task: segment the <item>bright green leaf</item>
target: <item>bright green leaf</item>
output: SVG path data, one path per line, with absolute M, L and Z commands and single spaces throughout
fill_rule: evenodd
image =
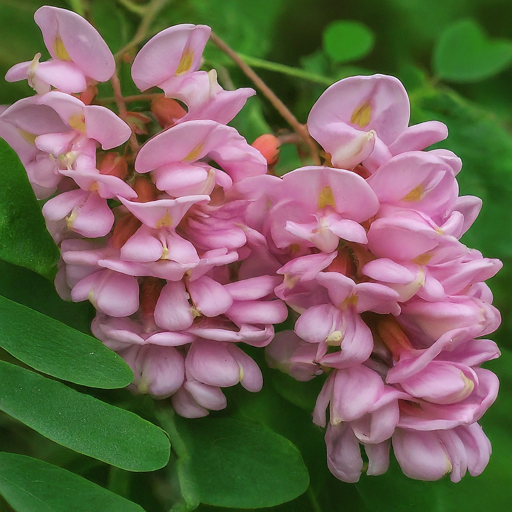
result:
M 309 476 L 299 451 L 289 440 L 260 425 L 230 418 L 207 418 L 189 421 L 176 417 L 176 425 L 190 455 L 189 478 L 193 478 L 199 491 L 200 501 L 209 505 L 242 508 L 257 508 L 274 506 L 292 500 L 307 490 L 309 482 Z
M 58 260 L 59 252 L 46 228 L 39 206 L 29 183 L 26 172 L 18 157 L 14 151 L 4 140 L 0 139 L 0 173 L 2 185 L 0 189 L 0 258 L 12 263 L 29 268 L 44 275 L 49 273 Z
M 30 457 L 9 453 L 0 453 L 0 493 L 17 512 L 89 512 L 93 511 L 102 512 L 144 512 L 140 506 L 121 497 L 75 474 L 55 466 Z
M 494 75 L 508 67 L 512 62 L 512 41 L 508 40 L 488 39 L 479 25 L 473 20 L 468 19 L 458 21 L 447 27 L 439 39 L 434 51 L 433 62 L 434 71 L 442 79 L 457 82 L 473 82 L 485 79 Z
M 364 57 L 370 53 L 374 45 L 374 36 L 372 31 L 366 26 L 360 22 L 345 20 L 332 21 L 323 32 L 323 47 L 326 54 L 336 63 L 342 63 L 360 59 Z
M 36 311 L 0 296 L 0 346 L 16 358 L 39 371 L 64 380 L 87 386 L 99 388 L 117 388 L 126 386 L 133 381 L 132 371 L 116 353 L 106 347 L 98 340 Z
M 0 361 L 0 409 L 52 440 L 80 453 L 90 456 L 112 465 L 131 471 L 151 471 L 163 467 L 168 462 L 170 447 L 168 439 L 162 430 L 132 413 L 105 403 L 69 388 L 62 383 L 45 378 L 35 373 L 5 362 Z

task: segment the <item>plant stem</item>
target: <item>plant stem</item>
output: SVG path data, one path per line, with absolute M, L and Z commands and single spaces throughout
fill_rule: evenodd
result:
M 127 52 L 138 45 L 145 40 L 148 34 L 151 24 L 158 13 L 170 0 L 151 0 L 139 14 L 142 14 L 141 22 L 133 39 L 115 54 L 116 61 L 118 59 Z
M 117 71 L 114 74 L 110 79 L 114 93 L 115 97 L 115 101 L 119 110 L 119 114 L 122 119 L 127 123 L 127 110 L 125 100 L 122 95 L 121 86 Z M 137 154 L 140 148 L 137 141 L 136 135 L 132 129 L 129 141 L 132 152 L 134 156 Z
M 120 4 L 128 10 L 142 17 L 144 14 L 146 10 L 146 5 L 142 5 L 136 4 L 132 2 L 129 0 L 118 0 Z
M 323 85 L 331 86 L 335 80 L 328 77 L 315 74 L 293 67 L 260 59 L 242 54 L 238 54 L 241 59 L 247 64 L 253 67 L 264 69 L 281 73 L 296 77 Z
M 320 165 L 320 159 L 318 153 L 316 144 L 311 137 L 305 125 L 301 124 L 279 98 L 275 94 L 240 56 L 233 50 L 220 38 L 216 34 L 212 32 L 210 38 L 215 45 L 216 45 L 232 59 L 238 66 L 251 80 L 262 93 L 271 103 L 281 115 L 300 136 L 309 148 L 315 165 Z
M 144 94 L 134 95 L 124 97 L 123 99 L 125 104 L 137 101 L 150 101 L 154 98 L 165 95 L 162 93 L 148 93 Z M 99 102 L 98 103 L 103 105 L 106 104 L 117 102 L 116 97 L 106 97 L 95 101 Z

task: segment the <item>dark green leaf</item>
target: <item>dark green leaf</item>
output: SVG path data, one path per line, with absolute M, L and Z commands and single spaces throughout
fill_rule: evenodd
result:
M 13 508 L 18 512 L 89 512 L 93 511 L 102 512 L 144 512 L 140 506 L 121 497 L 75 474 L 55 466 L 30 457 L 8 453 L 0 453 L 0 492 Z
M 356 60 L 364 57 L 370 53 L 374 44 L 374 36 L 372 31 L 362 23 L 356 21 L 342 20 L 331 22 L 323 32 L 323 47 L 326 54 L 336 63 L 342 63 Z
M 0 409 L 52 440 L 76 451 L 129 471 L 151 471 L 163 467 L 168 461 L 170 448 L 168 438 L 162 430 L 132 413 L 107 404 L 94 398 L 71 389 L 59 382 L 48 379 L 35 373 L 5 362 L 0 361 Z
M 195 481 L 202 502 L 210 505 L 243 508 L 257 508 L 274 506 L 296 498 L 307 489 L 309 482 L 308 474 L 298 450 L 290 441 L 261 425 L 229 418 L 207 418 L 189 421 L 175 417 L 177 428 L 190 454 L 189 477 Z
M 106 347 L 98 340 L 51 318 L 1 296 L 0 297 L 0 346 L 22 362 L 42 372 L 61 379 L 87 386 L 102 388 L 117 388 L 126 386 L 133 381 L 132 371 L 116 353 Z
M 36 273 L 25 268 L 10 264 L 0 260 L 0 295 L 47 315 L 85 333 L 90 333 L 90 325 L 96 311 L 89 301 L 77 303 L 61 299 L 55 289 L 54 283 Z
M 43 275 L 48 274 L 57 262 L 59 256 L 59 252 L 46 228 L 39 206 L 30 185 L 24 168 L 15 152 L 4 140 L 0 139 L 0 173 L 2 186 L 0 188 L 0 258 L 12 263 L 29 268 Z
M 439 39 L 434 51 L 433 62 L 434 71 L 440 78 L 456 82 L 472 82 L 482 80 L 498 73 L 510 65 L 512 61 L 512 40 L 492 40 L 488 39 L 478 24 L 474 20 L 467 19 L 458 21 L 447 27 Z

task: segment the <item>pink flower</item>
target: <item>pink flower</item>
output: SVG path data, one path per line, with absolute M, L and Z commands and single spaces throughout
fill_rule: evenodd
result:
M 91 80 L 102 82 L 109 80 L 115 71 L 115 63 L 113 55 L 105 42 L 95 28 L 80 16 L 72 11 L 49 6 L 43 6 L 36 11 L 34 18 L 42 32 L 46 47 L 52 57 L 50 61 L 39 63 L 40 53 L 30 62 L 26 62 L 15 65 L 6 73 L 6 81 L 17 81 L 27 78 L 30 86 L 40 95 L 49 92 L 52 86 L 66 93 L 75 93 L 84 91 Z

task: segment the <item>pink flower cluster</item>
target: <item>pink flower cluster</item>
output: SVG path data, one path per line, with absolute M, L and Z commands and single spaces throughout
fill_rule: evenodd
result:
M 105 107 L 95 104 L 96 83 L 109 80 L 115 72 L 115 59 L 97 31 L 77 14 L 53 7 L 42 7 L 34 15 L 52 59 L 40 64 L 40 55 L 9 70 L 7 80 L 27 79 L 37 93 L 5 109 L 0 117 L 0 134 L 18 153 L 38 198 L 47 199 L 42 212 L 62 255 L 56 286 L 62 297 L 76 301 L 90 300 L 98 311 L 92 325 L 93 334 L 122 356 L 134 371 L 133 391 L 170 399 L 178 414 L 196 418 L 227 406 L 222 388 L 240 383 L 251 392 L 262 388 L 261 369 L 236 343 L 266 348 L 269 364 L 303 381 L 328 373 L 313 414 L 314 423 L 326 427 L 328 467 L 341 481 L 357 482 L 364 466 L 360 445 L 364 446 L 370 476 L 387 471 L 391 446 L 406 476 L 431 481 L 449 473 L 456 482 L 468 471 L 477 476 L 489 462 L 490 444 L 477 422 L 494 400 L 498 389 L 497 377 L 479 365 L 500 355 L 494 342 L 480 338 L 494 331 L 501 322 L 485 280 L 497 273 L 502 264 L 464 246 L 459 240 L 475 219 L 482 204 L 477 197 L 459 197 L 456 175 L 461 170 L 461 160 L 448 150 L 423 150 L 447 137 L 446 126 L 434 121 L 409 127 L 409 99 L 399 80 L 381 75 L 348 78 L 331 86 L 313 107 L 307 129 L 323 149 L 324 165 L 303 167 L 280 178 L 267 173 L 277 151 L 267 139 L 254 148 L 233 128 L 226 125 L 242 108 L 253 89 L 222 90 L 213 71 L 199 71 L 202 53 L 211 31 L 207 26 L 179 25 L 158 33 L 141 49 L 131 67 L 133 81 L 142 92 L 158 87 L 151 108 L 153 119 L 137 112 L 131 117 L 164 128 L 138 147 L 139 128 Z M 274 334 L 274 326 L 286 320 L 289 307 L 294 313 L 295 329 Z
M 312 414 L 315 424 L 326 426 L 327 462 L 332 473 L 342 481 L 357 482 L 365 464 L 359 446 L 363 446 L 368 460 L 367 475 L 380 475 L 388 469 L 390 445 L 404 473 L 413 479 L 436 480 L 448 472 L 455 483 L 467 472 L 476 476 L 484 470 L 491 452 L 490 444 L 477 421 L 496 398 L 499 382 L 494 374 L 479 365 L 500 355 L 495 342 L 478 338 L 494 331 L 501 321 L 498 311 L 491 305 L 493 295 L 483 281 L 493 276 L 502 264 L 464 246 L 459 240 L 475 219 L 481 207 L 480 199 L 468 196 L 459 197 L 456 175 L 461 169 L 461 160 L 448 150 L 422 150 L 448 136 L 445 125 L 434 121 L 409 127 L 409 102 L 405 89 L 397 79 L 381 75 L 348 78 L 329 87 L 312 109 L 307 123 L 310 133 L 324 149 L 332 167 L 305 167 L 283 176 L 263 193 L 269 211 L 253 220 L 265 236 L 283 283 L 274 291 L 297 315 L 294 331 L 279 332 L 266 350 L 269 364 L 304 382 L 322 373 L 329 373 Z
M 132 78 L 141 91 L 157 86 L 165 92 L 155 106 L 155 118 L 168 128 L 151 137 L 131 159 L 125 153 L 107 152 L 97 159 L 98 149 L 109 150 L 127 142 L 133 130 L 110 109 L 85 103 L 94 99 L 96 82 L 109 80 L 115 71 L 114 57 L 97 31 L 81 17 L 67 10 L 44 6 L 34 14 L 53 60 L 39 64 L 39 55 L 31 62 L 17 65 L 6 74 L 9 81 L 27 78 L 37 94 L 5 109 L 0 119 L 0 134 L 17 150 L 38 198 L 54 196 L 45 203 L 42 211 L 53 238 L 60 244 L 62 259 L 55 285 L 62 297 L 76 301 L 90 300 L 98 312 L 91 329 L 98 338 L 121 355 L 134 371 L 133 390 L 162 398 L 170 396 L 176 412 L 188 417 L 199 417 L 227 406 L 221 388 L 241 383 L 247 390 L 258 391 L 262 385 L 261 369 L 235 343 L 265 346 L 274 336 L 273 324 L 285 321 L 288 308 L 272 292 L 281 279 L 275 275 L 243 276 L 238 267 L 250 252 L 244 218 L 249 202 L 234 194 L 235 184 L 267 172 L 267 160 L 227 123 L 237 114 L 254 90 L 225 91 L 217 84 L 215 72 L 198 71 L 210 28 L 205 26 L 182 25 L 169 28 L 155 36 L 140 50 L 132 65 Z M 170 98 L 179 99 L 187 110 Z

